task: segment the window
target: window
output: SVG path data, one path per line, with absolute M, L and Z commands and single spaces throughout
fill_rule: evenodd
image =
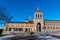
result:
M 14 31 L 16 31 L 16 28 L 13 28 Z
M 39 15 L 38 13 L 38 17 L 39 19 Z
M 25 28 L 25 32 L 29 32 L 30 30 L 30 28 Z
M 24 27 L 24 25 L 21 25 L 21 27 Z
M 42 17 L 41 13 L 40 15 L 40 19 Z
M 49 26 L 46 28 L 49 29 Z
M 11 31 L 11 28 L 9 28 L 9 31 Z
M 18 28 L 16 28 L 16 31 L 18 31 Z
M 58 27 L 55 28 L 58 29 Z
M 18 23 L 16 26 L 17 27 L 19 27 Z
M 19 31 L 23 31 L 23 28 L 19 28 Z
M 36 13 L 36 17 L 37 19 L 37 15 Z
M 54 25 L 53 28 L 54 29 L 55 29 Z
M 28 32 L 28 30 L 29 29 L 25 28 L 25 32 Z

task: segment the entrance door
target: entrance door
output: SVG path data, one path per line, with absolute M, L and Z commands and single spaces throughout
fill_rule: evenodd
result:
M 37 23 L 37 31 L 40 32 L 41 32 L 41 24 L 39 23 Z

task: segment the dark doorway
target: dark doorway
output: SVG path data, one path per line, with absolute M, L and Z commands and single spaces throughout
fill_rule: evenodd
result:
M 37 31 L 40 32 L 41 32 L 41 24 L 39 23 L 37 23 Z

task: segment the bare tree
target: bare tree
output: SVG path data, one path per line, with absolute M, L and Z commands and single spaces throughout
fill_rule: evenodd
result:
M 9 14 L 6 9 L 7 8 L 1 7 L 0 8 L 0 25 L 5 23 L 6 22 L 10 22 L 13 17 L 9 15 Z
M 1 7 L 0 8 L 0 20 L 5 20 L 6 22 L 11 20 L 13 17 L 11 16 L 9 16 L 9 14 L 6 9 L 7 8 Z

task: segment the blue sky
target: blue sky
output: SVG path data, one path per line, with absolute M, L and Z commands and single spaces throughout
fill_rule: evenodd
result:
M 22 22 L 27 18 L 29 18 L 29 16 L 32 16 L 32 19 L 34 19 L 34 13 L 36 10 L 36 9 L 38 5 L 43 14 L 43 18 L 46 20 L 60 20 L 60 0 L 0 0 L 0 6 L 2 6 L 6 8 L 7 8 L 7 10 L 11 16 L 13 16 L 12 22 L 13 21 L 20 21 L 18 22 L 22 21 Z

